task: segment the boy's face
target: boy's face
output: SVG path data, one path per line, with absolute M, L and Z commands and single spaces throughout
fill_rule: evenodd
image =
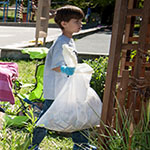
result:
M 62 21 L 62 26 L 64 27 L 63 31 L 68 33 L 69 35 L 69 33 L 72 34 L 80 31 L 82 26 L 82 19 L 72 19 L 68 22 Z

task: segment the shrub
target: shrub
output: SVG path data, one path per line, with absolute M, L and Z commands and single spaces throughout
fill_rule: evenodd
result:
M 95 90 L 101 99 L 102 101 L 104 91 L 105 83 L 106 74 L 108 61 L 108 57 L 100 57 L 98 58 L 97 58 L 93 60 L 89 59 L 91 60 L 83 60 L 83 62 L 87 63 L 89 65 L 94 69 L 94 73 L 92 74 L 92 78 L 90 82 L 91 87 Z

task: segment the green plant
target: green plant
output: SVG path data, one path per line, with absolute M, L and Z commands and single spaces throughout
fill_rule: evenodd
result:
M 94 72 L 92 75 L 92 78 L 90 83 L 91 87 L 95 90 L 101 99 L 102 101 L 105 85 L 105 83 L 106 73 L 108 61 L 108 57 L 99 57 L 101 58 L 97 58 L 93 60 L 84 60 L 82 61 L 88 64 L 93 68 Z
M 2 134 L 2 137 L 0 137 L 0 148 L 2 148 L 2 150 L 9 150 L 7 149 L 16 150 L 26 150 L 28 146 L 31 141 L 31 138 L 29 138 L 29 134 L 28 133 L 24 133 L 23 130 L 18 130 L 16 129 L 12 130 L 12 129 L 7 127 L 7 129 L 5 125 L 4 124 L 3 130 L 0 130 L 0 134 Z
M 26 126 L 27 131 L 31 134 L 33 133 L 33 129 L 35 128 L 35 124 L 37 120 L 37 117 L 34 116 L 33 108 L 29 109 L 28 113 L 26 113 L 26 115 L 29 119 L 30 121 Z
M 23 0 L 23 7 L 27 7 L 28 5 L 28 0 Z
M 141 120 L 137 123 L 135 123 L 134 117 L 131 110 L 126 110 L 125 108 L 121 108 L 118 102 L 118 100 L 116 100 L 118 105 L 116 106 L 118 106 L 114 114 L 115 116 L 113 120 L 113 127 L 111 124 L 110 126 L 103 124 L 102 120 L 101 123 L 104 127 L 105 133 L 104 135 L 102 131 L 100 135 L 96 132 L 98 131 L 94 129 L 95 134 L 97 139 L 99 139 L 100 142 L 92 140 L 95 144 L 99 150 L 107 150 L 105 149 L 114 150 L 149 150 L 150 148 L 150 124 L 149 126 L 150 118 L 150 104 L 148 104 L 147 109 L 144 105 L 141 111 Z M 121 123 L 121 124 L 119 123 L 120 121 Z
M 118 108 L 116 113 L 115 128 L 108 126 L 104 125 L 107 134 L 99 134 L 96 128 L 91 129 L 90 133 L 89 142 L 94 145 L 100 150 L 129 150 L 129 148 L 132 150 L 150 150 L 150 124 L 149 126 L 150 118 L 150 109 L 148 108 L 146 112 L 145 109 L 142 109 L 144 115 L 139 123 L 131 129 L 131 123 L 135 121 L 132 120 L 132 115 L 129 116 L 127 112 L 123 112 Z M 31 142 L 32 134 L 36 119 L 33 115 L 33 110 L 31 109 L 28 114 L 30 120 L 25 127 L 21 129 L 6 127 L 5 123 L 2 130 L 0 130 L 0 150 L 26 150 L 28 146 Z M 40 146 L 43 150 L 71 150 L 73 145 L 72 140 L 70 136 L 66 137 L 62 136 L 56 132 L 49 131 L 49 133 L 42 142 Z M 92 77 L 93 84 L 96 84 L 95 89 L 98 91 L 100 86 L 104 91 L 104 86 L 106 73 L 107 63 L 108 57 L 101 57 L 98 59 L 85 61 L 93 68 L 95 72 Z M 34 75 L 35 71 L 36 61 L 16 61 L 19 67 L 19 78 L 18 80 L 24 83 L 35 83 Z M 5 110 L 11 114 L 14 114 L 18 108 L 20 104 L 19 100 L 16 99 L 14 109 L 10 108 L 11 106 L 7 103 L 4 105 L 6 106 Z M 121 115 L 121 119 L 123 123 L 122 128 L 120 128 L 118 120 L 118 116 L 119 112 Z M 26 93 L 31 89 L 25 89 L 20 92 L 22 93 Z M 104 138 L 105 139 L 105 143 L 101 140 Z M 101 85 L 101 80 L 103 81 Z M 96 85 L 97 80 L 98 82 Z M 130 141 L 128 141 L 131 140 L 131 144 Z
M 26 150 L 29 145 L 30 145 L 32 137 L 33 130 L 35 126 L 35 121 L 38 119 L 33 115 L 33 111 L 31 108 L 26 115 L 27 115 L 30 120 L 31 121 L 26 122 L 26 124 L 23 128 L 11 127 L 11 128 L 5 125 L 4 126 L 2 130 L 0 130 L 0 150 L 10 150 L 8 149 L 15 150 Z M 42 142 L 40 146 L 44 149 L 55 150 L 61 150 L 59 149 L 66 150 L 71 150 L 73 145 L 73 143 L 71 137 L 64 137 L 58 134 L 56 133 L 58 132 L 50 132 L 49 130 L 49 133 Z M 12 61 L 15 62 L 18 64 L 19 75 L 18 80 L 24 84 L 29 83 L 35 83 L 35 70 L 37 62 L 37 61 L 33 60 L 34 61 L 26 60 L 28 61 L 21 60 L 17 60 L 19 61 Z M 15 115 L 18 109 L 21 105 L 21 104 L 17 97 L 15 97 L 15 103 L 16 104 L 12 105 L 6 102 L 0 102 L 0 103 L 5 110 L 6 113 L 9 114 Z M 28 87 L 30 88 L 22 88 L 19 93 L 24 94 L 30 92 L 31 89 L 33 89 L 33 87 Z M 2 60 L 5 62 L 10 62 L 13 60 Z M 38 61 L 40 64 L 41 63 L 39 59 Z

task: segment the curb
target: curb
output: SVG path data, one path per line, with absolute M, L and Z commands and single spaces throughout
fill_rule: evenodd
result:
M 0 22 L 0 26 L 11 26 L 24 27 L 36 27 L 36 22 Z M 51 24 L 50 25 L 49 23 L 48 28 L 58 28 L 57 24 L 53 23 Z
M 36 27 L 36 22 L 0 22 L 0 26 L 11 26 L 26 27 Z M 85 29 L 92 28 L 98 26 L 98 24 L 93 24 L 95 23 L 91 24 L 93 23 L 89 24 L 83 24 L 83 27 L 81 28 Z M 48 28 L 59 28 L 57 24 L 55 23 L 49 23 L 48 26 Z

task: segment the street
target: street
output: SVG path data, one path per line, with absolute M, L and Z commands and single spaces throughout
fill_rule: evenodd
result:
M 0 26 L 0 49 L 5 48 L 13 49 L 18 48 L 19 48 L 36 45 L 35 44 L 35 27 L 20 27 L 4 26 Z M 78 52 L 83 53 L 93 54 L 104 55 L 108 55 L 109 53 L 110 42 L 111 36 L 111 32 L 109 31 L 99 31 L 95 33 L 94 33 L 79 39 L 75 39 L 75 41 Z M 61 34 L 61 30 L 58 28 L 48 28 L 48 35 L 46 39 L 47 42 L 54 40 Z M 39 39 L 39 41 L 43 41 L 43 39 Z M 82 29 L 81 32 L 83 32 Z
M 110 31 L 106 32 L 107 31 L 99 31 L 95 33 L 84 37 L 84 38 L 79 39 L 75 41 L 76 45 L 78 51 L 84 53 L 92 54 L 97 55 L 95 54 L 102 55 L 109 55 L 109 49 L 110 45 L 111 33 Z

